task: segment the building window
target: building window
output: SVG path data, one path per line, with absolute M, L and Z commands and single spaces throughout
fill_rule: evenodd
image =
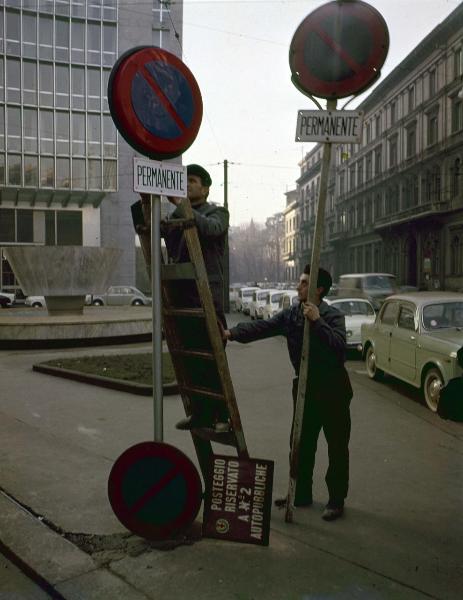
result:
M 56 18 L 55 23 L 55 60 L 60 61 L 69 62 L 69 39 L 70 35 L 69 26 L 69 21 L 67 20 Z
M 73 63 L 85 63 L 85 47 L 84 43 L 85 37 L 85 28 L 84 23 L 77 21 L 72 21 L 71 26 L 71 57 Z
M 352 166 L 349 171 L 350 184 L 350 188 L 349 188 L 351 191 L 355 189 L 355 166 Z
M 460 182 L 461 162 L 459 158 L 456 158 L 453 167 L 451 170 L 451 194 L 452 198 L 457 197 L 460 193 Z
M 41 157 L 40 162 L 40 183 L 41 187 L 54 187 L 54 159 L 46 157 Z
M 56 153 L 70 155 L 70 125 L 69 121 L 70 117 L 69 112 L 60 112 L 56 111 Z
M 9 55 L 20 55 L 21 46 L 20 45 L 20 13 L 15 11 L 6 10 L 6 29 L 5 33 L 6 43 L 6 53 Z
M 54 152 L 54 125 L 53 112 L 46 110 L 40 110 L 40 153 L 51 154 Z
M 372 202 L 371 197 L 368 197 L 365 203 L 365 225 L 370 225 L 372 222 Z
M 67 158 L 57 158 L 56 163 L 56 188 L 70 188 L 70 160 Z
M 101 28 L 100 24 L 88 22 L 87 25 L 87 60 L 89 64 L 98 65 L 101 63 Z
M 375 176 L 381 175 L 382 171 L 382 150 L 380 146 L 375 149 Z
M 375 118 L 375 126 L 376 138 L 377 138 L 381 135 L 382 131 L 381 126 L 381 116 L 379 115 L 378 114 Z
M 370 122 L 366 124 L 366 142 L 367 144 L 371 142 L 371 122 Z
M 7 145 L 7 151 L 21 151 L 21 112 L 19 107 L 7 106 L 7 126 L 8 130 Z
M 94 190 L 102 190 L 102 183 L 101 160 L 92 160 L 88 160 L 88 185 L 89 189 Z
M 81 67 L 72 66 L 71 69 L 72 91 L 72 109 L 79 109 L 83 110 L 85 107 L 85 69 Z
M 20 103 L 21 99 L 20 94 L 20 87 L 21 89 L 20 80 L 20 60 L 18 59 L 7 58 L 6 64 L 7 70 L 6 74 L 6 78 L 7 102 Z
M 55 99 L 56 97 L 55 103 L 56 107 L 61 108 L 69 108 L 69 89 L 70 85 L 69 76 L 69 67 L 62 65 L 56 65 L 56 86 L 55 88 L 56 92 Z
M 415 106 L 415 87 L 413 84 L 408 90 L 408 111 L 411 112 L 414 110 Z
M 419 180 L 418 175 L 414 174 L 412 178 L 412 206 L 417 206 L 419 202 Z
M 37 24 L 37 19 L 36 15 L 29 14 L 27 13 L 23 13 L 22 23 L 23 29 L 23 33 L 22 50 L 23 58 L 36 58 L 37 54 L 37 32 L 36 28 Z
M 382 217 L 383 215 L 383 210 L 382 199 L 381 194 L 377 194 L 375 198 L 374 207 L 374 218 L 377 219 Z
M 15 209 L 0 208 L 0 243 L 8 243 L 15 242 Z
M 56 217 L 57 239 L 57 245 L 82 245 L 82 212 L 78 211 L 57 211 Z
M 87 110 L 93 110 L 100 111 L 101 103 L 101 84 L 100 69 L 88 68 L 87 71 Z
M 38 158 L 36 155 L 32 156 L 25 155 L 24 160 L 24 186 L 37 187 L 38 185 Z
M 459 275 L 463 274 L 463 234 L 455 236 L 452 240 L 450 251 L 450 270 L 452 275 Z
M 34 62 L 23 60 L 23 100 L 24 104 L 37 105 L 37 64 Z
M 452 133 L 460 131 L 463 127 L 463 100 L 457 96 L 452 99 Z
M 37 109 L 27 108 L 23 108 L 24 126 L 24 135 L 23 137 L 24 151 L 38 153 L 38 113 Z
M 431 98 L 435 95 L 436 91 L 436 70 L 434 69 L 429 72 L 429 98 Z
M 455 79 L 463 75 L 463 47 L 462 47 L 454 51 L 454 77 Z
M 72 189 L 85 189 L 86 185 L 85 170 L 85 159 L 79 159 L 73 158 L 72 163 Z
M 407 158 L 412 158 L 416 153 L 416 123 L 408 127 L 406 131 L 406 142 L 407 146 L 406 150 L 407 154 Z
M 87 114 L 87 124 L 88 146 L 88 155 L 93 157 L 97 156 L 101 156 L 101 120 L 99 115 Z
M 359 160 L 358 162 L 357 171 L 357 184 L 358 186 L 362 186 L 363 184 L 363 160 Z
M 369 181 L 372 177 L 373 173 L 372 168 L 373 170 L 373 163 L 372 152 L 369 152 L 366 156 L 365 181 Z
M 72 144 L 72 156 L 85 156 L 85 117 L 84 113 L 75 113 L 75 111 L 72 115 L 72 130 L 71 134 Z
M 52 107 L 53 105 L 54 84 L 53 83 L 53 68 L 52 64 L 44 63 L 40 63 L 39 70 L 40 87 L 39 91 L 40 105 L 43 106 Z
M 117 30 L 115 25 L 103 24 L 103 64 L 109 66 L 113 65 L 116 59 Z
M 392 101 L 390 105 L 390 121 L 392 127 L 397 121 L 397 103 L 396 101 Z
M 428 126 L 427 135 L 428 147 L 438 142 L 438 113 L 432 113 L 427 116 Z
M 112 120 L 110 116 L 103 116 L 103 153 L 105 157 L 117 157 L 117 138 L 116 129 Z
M 33 210 L 17 210 L 16 216 L 17 220 L 17 242 L 28 243 L 33 243 Z
M 398 146 L 397 135 L 389 139 L 389 167 L 391 168 L 397 165 L 398 159 Z
M 40 15 L 39 18 L 39 55 L 41 59 L 53 60 L 53 21 L 52 17 Z
M 5 118 L 4 107 L 0 105 L 0 150 L 3 151 L 5 150 Z

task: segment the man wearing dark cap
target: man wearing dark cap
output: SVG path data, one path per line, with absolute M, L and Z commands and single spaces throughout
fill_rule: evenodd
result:
M 189 164 L 187 168 L 187 194 L 192 207 L 213 300 L 218 318 L 225 328 L 227 327 L 224 311 L 224 254 L 229 222 L 229 214 L 226 208 L 207 202 L 212 179 L 206 169 L 196 164 Z M 177 428 L 186 430 L 196 427 L 213 426 L 218 433 L 229 431 L 228 413 L 223 404 L 203 401 L 200 405 L 193 407 L 193 416 L 184 419 L 177 423 Z M 164 236 L 170 262 L 190 262 L 187 245 L 182 231 L 175 229 L 171 229 Z M 189 306 L 199 306 L 199 299 L 195 284 L 186 281 L 182 283 L 180 292 L 182 301 Z M 181 198 L 173 197 L 168 197 L 169 201 L 177 207 L 171 215 L 170 219 L 182 218 Z
M 349 479 L 349 453 L 348 448 L 351 424 L 349 408 L 352 392 L 348 374 L 344 366 L 346 343 L 345 316 L 340 312 L 322 300 L 332 285 L 330 273 L 320 267 L 318 274 L 315 303 L 308 302 L 308 289 L 310 266 L 306 264 L 297 289 L 300 303 L 280 312 L 269 320 L 243 323 L 223 332 L 224 339 L 246 343 L 278 335 L 286 336 L 289 355 L 296 376 L 293 382 L 292 392 L 294 407 L 297 399 L 299 373 L 301 360 L 304 325 L 306 318 L 310 324 L 310 343 L 308 380 L 300 444 L 296 491 L 294 502 L 295 506 L 308 506 L 312 504 L 312 477 L 319 434 L 322 428 L 328 445 L 329 465 L 325 479 L 330 497 L 322 515 L 323 520 L 333 521 L 343 514 Z M 286 497 L 275 501 L 276 506 L 282 507 L 286 505 Z

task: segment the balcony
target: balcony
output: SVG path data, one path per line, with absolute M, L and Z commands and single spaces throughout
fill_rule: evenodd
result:
M 450 203 L 447 201 L 443 202 L 432 202 L 420 205 L 417 205 L 401 211 L 380 218 L 376 218 L 375 221 L 374 230 L 379 230 L 388 227 L 399 225 L 408 222 L 422 219 L 432 215 L 437 215 L 442 212 L 446 212 L 450 207 Z

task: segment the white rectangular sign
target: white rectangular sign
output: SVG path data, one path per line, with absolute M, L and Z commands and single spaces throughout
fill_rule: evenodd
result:
M 360 142 L 360 137 L 362 132 L 363 118 L 363 111 L 344 111 L 300 110 L 298 112 L 296 136 L 296 141 L 323 142 Z
M 178 197 L 187 197 L 187 170 L 185 166 L 171 163 L 160 162 L 142 158 L 134 157 L 134 191 L 143 193 L 163 195 Z

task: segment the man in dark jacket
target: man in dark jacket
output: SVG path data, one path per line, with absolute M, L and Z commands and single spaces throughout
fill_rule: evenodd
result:
M 315 303 L 307 302 L 310 265 L 307 265 L 299 279 L 298 292 L 300 304 L 280 312 L 269 320 L 241 323 L 223 333 L 225 339 L 246 343 L 278 335 L 284 335 L 287 339 L 289 356 L 296 373 L 292 390 L 294 408 L 297 399 L 298 381 L 305 319 L 310 320 L 310 342 L 308 379 L 300 446 L 295 502 L 295 506 L 307 506 L 312 504 L 312 476 L 319 433 L 322 428 L 328 445 L 329 465 L 325 478 L 329 494 L 329 499 L 322 516 L 326 520 L 334 520 L 343 514 L 344 503 L 348 490 L 349 471 L 350 405 L 352 390 L 347 372 L 344 366 L 346 342 L 345 317 L 337 310 L 322 300 L 332 285 L 331 275 L 323 269 L 319 269 Z M 276 501 L 277 506 L 285 506 L 285 498 Z
M 187 193 L 192 207 L 209 283 L 217 317 L 225 328 L 227 327 L 224 311 L 224 255 L 226 240 L 229 224 L 229 214 L 227 209 L 207 202 L 209 191 L 212 181 L 209 173 L 202 166 L 190 163 L 187 167 Z M 183 430 L 212 425 L 217 433 L 229 431 L 228 412 L 221 402 L 204 399 L 193 407 L 193 415 L 181 420 L 175 427 Z M 190 262 L 187 245 L 182 231 L 177 229 L 171 229 L 165 232 L 164 237 L 170 262 Z M 179 300 L 183 305 L 191 307 L 198 306 L 199 300 L 196 283 L 188 281 L 182 281 L 179 286 L 178 291 Z M 177 207 L 171 215 L 170 219 L 182 218 L 181 198 L 169 197 L 169 201 Z M 205 371 L 204 378 L 209 375 Z M 200 377 L 200 373 L 196 373 L 196 377 Z

